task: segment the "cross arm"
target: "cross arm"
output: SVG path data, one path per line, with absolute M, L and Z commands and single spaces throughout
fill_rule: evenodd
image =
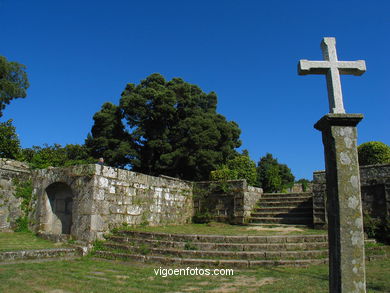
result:
M 339 70 L 340 74 L 351 74 L 357 76 L 359 76 L 363 74 L 366 70 L 366 65 L 364 60 L 358 60 L 356 61 L 338 61 L 337 63 L 337 67 Z
M 331 66 L 329 61 L 318 61 L 300 60 L 298 64 L 298 73 L 299 75 L 316 74 L 326 74 L 330 67 Z
M 328 70 L 332 67 L 336 67 L 339 71 L 340 74 L 351 74 L 357 76 L 362 75 L 366 70 L 365 60 L 349 61 L 337 61 L 333 63 L 329 61 L 318 61 L 300 60 L 298 66 L 298 75 L 319 74 L 326 74 Z

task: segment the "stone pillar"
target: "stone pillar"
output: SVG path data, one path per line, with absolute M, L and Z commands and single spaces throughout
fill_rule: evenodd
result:
M 360 185 L 360 180 L 357 149 L 357 133 L 356 126 L 363 118 L 363 114 L 327 114 L 318 121 L 314 127 L 322 133 L 325 154 L 327 197 L 328 233 L 329 245 L 329 286 L 330 292 L 341 292 L 345 293 L 356 292 L 366 292 L 365 269 L 364 239 Z

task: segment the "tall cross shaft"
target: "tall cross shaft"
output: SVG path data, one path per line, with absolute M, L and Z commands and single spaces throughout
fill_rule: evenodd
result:
M 317 61 L 301 60 L 299 61 L 298 70 L 299 75 L 318 74 L 326 74 L 328 94 L 330 113 L 345 113 L 343 102 L 340 77 L 340 74 L 349 74 L 359 76 L 363 74 L 366 70 L 365 60 L 349 61 L 338 61 L 336 49 L 336 43 L 335 38 L 327 37 L 322 40 L 321 47 L 324 61 Z

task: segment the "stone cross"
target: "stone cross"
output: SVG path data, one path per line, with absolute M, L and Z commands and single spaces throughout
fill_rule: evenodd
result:
M 326 75 L 330 113 L 345 113 L 343 102 L 340 78 L 340 74 L 350 74 L 358 76 L 362 75 L 366 70 L 365 61 L 361 60 L 355 61 L 338 61 L 335 43 L 335 38 L 329 37 L 325 37 L 322 42 L 321 45 L 324 61 L 318 61 L 300 60 L 298 68 L 299 75 L 316 74 L 326 74 Z
M 360 178 L 357 148 L 357 125 L 363 118 L 363 114 L 346 114 L 343 105 L 340 81 L 340 74 L 350 74 L 361 75 L 365 70 L 365 61 L 359 61 L 349 62 L 337 60 L 334 38 L 324 38 L 321 44 L 325 61 L 313 61 L 301 60 L 299 64 L 299 74 L 326 74 L 327 78 L 330 112 L 321 118 L 314 127 L 321 132 L 324 146 L 326 174 L 328 234 L 329 250 L 329 288 L 331 293 L 366 293 L 365 270 L 364 236 L 363 227 L 361 193 L 360 188 Z

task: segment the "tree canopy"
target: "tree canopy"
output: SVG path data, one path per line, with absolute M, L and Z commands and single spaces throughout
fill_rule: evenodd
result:
M 122 168 L 131 162 L 135 155 L 135 146 L 129 133 L 125 131 L 122 121 L 122 114 L 119 107 L 111 103 L 104 103 L 100 111 L 93 116 L 94 124 L 91 131 L 86 140 L 85 145 L 90 151 L 91 156 L 95 158 L 104 157 L 105 163 L 109 165 Z
M 226 180 L 245 179 L 249 185 L 253 186 L 257 185 L 257 177 L 256 166 L 255 162 L 251 160 L 247 151 L 244 151 L 243 154 L 235 156 L 235 157 L 227 161 L 227 163 L 223 165 L 215 171 L 211 171 L 210 176 L 210 180 Z
M 210 172 L 231 158 L 236 154 L 235 148 L 240 146 L 240 129 L 235 122 L 227 121 L 225 117 L 216 112 L 217 97 L 214 92 L 206 94 L 198 86 L 190 84 L 179 78 L 174 78 L 167 82 L 161 74 L 152 74 L 138 85 L 128 83 L 121 96 L 119 106 L 111 105 L 104 108 L 94 116 L 95 123 L 86 143 L 94 156 L 110 157 L 110 165 L 116 166 L 131 165 L 134 171 L 155 175 L 163 174 L 190 180 L 200 180 L 207 179 Z M 114 132 L 108 129 L 113 126 Z M 109 121 L 114 122 L 112 126 Z
M 26 68 L 25 66 L 16 62 L 9 62 L 4 56 L 0 56 L 0 117 L 2 116 L 5 106 L 9 104 L 12 99 L 19 98 L 26 98 L 26 91 L 29 86 L 29 84 L 25 70 Z
M 69 166 L 73 165 L 82 164 L 95 163 L 95 160 L 91 157 L 89 155 L 88 149 L 83 145 L 75 145 L 69 144 L 64 147 L 58 144 L 51 145 L 53 146 L 45 145 L 42 147 L 38 146 L 34 146 L 31 148 L 22 149 L 21 154 L 19 159 L 28 162 L 32 168 L 37 169 L 41 169 L 46 168 L 50 166 L 55 167 Z
M 257 171 L 258 177 L 259 186 L 262 187 L 265 192 L 279 192 L 293 185 L 295 178 L 290 169 L 287 165 L 279 163 L 277 159 L 273 157 L 271 153 L 267 153 L 266 155 L 262 157 L 258 163 Z
M 359 163 L 360 165 L 364 165 L 383 164 L 390 163 L 390 146 L 378 141 L 370 141 L 372 142 L 368 142 L 361 144 L 358 148 L 358 153 Z
M 21 149 L 20 148 L 20 142 L 18 137 L 16 133 L 16 129 L 12 124 L 12 119 L 9 120 L 1 123 L 0 124 L 0 157 L 4 158 L 15 159 L 17 158 L 20 153 Z

